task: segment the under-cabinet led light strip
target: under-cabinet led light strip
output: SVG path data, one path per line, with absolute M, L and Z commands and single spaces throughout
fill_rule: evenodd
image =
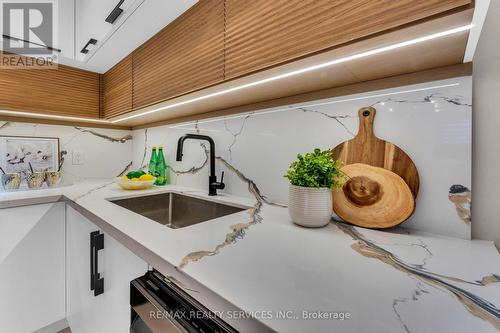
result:
M 67 116 L 51 115 L 39 113 L 26 112 L 6 110 L 0 110 L 0 119 L 2 115 L 7 115 L 27 117 L 44 118 L 62 120 L 73 121 L 77 121 L 88 122 L 89 124 L 94 123 L 108 123 L 106 124 L 112 123 L 108 120 L 79 117 Z
M 243 84 L 220 91 L 204 95 L 183 101 L 164 106 L 136 114 L 113 120 L 110 122 L 115 123 L 143 116 L 165 110 L 184 105 L 203 100 L 222 95 L 274 81 L 298 75 L 304 73 L 320 69 L 334 65 L 351 61 L 363 58 L 393 50 L 413 45 L 465 31 L 469 30 L 473 27 L 473 23 L 468 25 L 462 26 L 433 34 L 386 46 L 348 56 L 336 59 L 330 61 L 296 70 L 285 73 L 249 83 Z
M 37 113 L 4 110 L 0 110 L 0 115 L 8 115 L 29 117 L 53 119 L 72 121 L 79 121 L 91 123 L 116 123 L 150 114 L 199 101 L 226 94 L 255 86 L 293 76 L 350 61 L 363 58 L 427 41 L 447 36 L 469 30 L 475 25 L 471 24 L 462 26 L 433 34 L 379 48 L 340 58 L 319 64 L 292 71 L 260 80 L 240 85 L 220 91 L 193 98 L 136 114 L 112 120 L 95 119 L 79 117 L 67 116 L 49 115 Z
M 216 117 L 209 119 L 187 122 L 170 126 L 168 128 L 175 128 L 192 129 L 186 126 L 196 125 L 224 120 L 228 120 L 242 118 L 249 116 L 249 115 L 256 116 L 293 110 L 295 109 L 322 106 L 360 100 L 390 96 L 401 94 L 430 90 L 458 86 L 461 84 L 456 82 L 457 83 L 452 83 L 443 85 L 439 85 L 428 87 L 397 91 L 389 93 L 377 94 L 331 101 L 311 104 L 303 104 L 291 105 L 285 108 L 266 110 L 268 111 L 251 111 L 236 115 Z

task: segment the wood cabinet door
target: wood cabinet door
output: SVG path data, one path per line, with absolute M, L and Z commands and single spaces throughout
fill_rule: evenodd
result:
M 135 109 L 156 103 L 224 81 L 224 0 L 202 0 L 138 48 L 133 54 L 133 108 Z
M 52 203 L 4 209 L 0 209 L 0 332 L 29 333 L 50 325 L 65 318 L 65 252 L 64 203 Z
M 43 69 L 0 69 L 0 109 L 17 111 L 32 112 L 54 115 L 61 115 L 94 118 L 99 118 L 99 74 L 58 64 L 57 68 Z
M 471 4 L 471 0 L 430 0 L 424 1 L 404 0 L 298 0 L 226 0 L 225 79 L 243 75 L 279 64 L 381 32 L 434 15 L 463 6 Z
M 132 110 L 132 69 L 133 62 L 132 55 L 129 55 L 104 74 L 101 81 L 102 85 L 101 90 L 103 105 L 103 117 L 107 119 L 126 113 Z

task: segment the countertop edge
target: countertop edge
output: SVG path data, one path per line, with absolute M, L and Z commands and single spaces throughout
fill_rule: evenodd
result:
M 210 310 L 217 313 L 237 312 L 244 311 L 207 287 L 175 266 L 128 235 L 112 226 L 107 222 L 68 197 L 64 194 L 54 194 L 54 195 L 31 197 L 33 198 L 18 198 L 4 201 L 0 201 L 0 209 L 16 208 L 24 206 L 64 202 L 88 219 L 99 228 L 128 249 L 162 274 L 170 279 L 186 292 Z M 256 318 L 238 318 L 238 320 L 227 318 L 223 319 L 234 328 L 241 332 L 277 332 Z
M 0 202 L 0 209 L 14 208 L 19 207 L 33 205 L 52 203 L 65 201 L 69 200 L 62 193 L 57 195 L 43 196 L 31 198 L 25 198 L 9 200 Z
M 62 195 L 58 201 L 64 201 L 81 214 L 128 249 L 175 283 L 186 292 L 210 310 L 218 313 L 227 312 L 244 311 L 207 287 L 175 266 L 134 239 L 107 223 L 107 222 L 72 200 Z M 238 318 L 238 320 L 224 318 L 225 321 L 234 328 L 241 332 L 276 332 L 264 323 L 254 318 Z

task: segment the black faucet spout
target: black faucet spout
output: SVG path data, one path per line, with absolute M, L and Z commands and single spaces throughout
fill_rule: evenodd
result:
M 217 178 L 215 174 L 215 144 L 214 140 L 210 137 L 205 135 L 195 134 L 187 134 L 179 138 L 177 147 L 176 158 L 177 161 L 182 161 L 183 151 L 183 147 L 184 141 L 188 139 L 192 139 L 203 140 L 208 142 L 210 146 L 209 158 L 210 162 L 209 187 L 209 195 L 217 195 L 217 189 L 224 189 L 225 185 L 221 178 L 221 182 L 217 182 Z

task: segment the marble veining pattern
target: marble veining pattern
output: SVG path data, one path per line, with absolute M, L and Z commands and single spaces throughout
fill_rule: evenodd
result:
M 339 331 L 343 332 L 378 331 L 425 333 L 434 330 L 460 332 L 495 332 L 500 330 L 500 273 L 500 256 L 491 243 L 446 238 L 400 227 L 390 231 L 369 230 L 335 222 L 323 229 L 309 229 L 298 227 L 291 222 L 285 208 L 264 203 L 256 184 L 236 169 L 237 174 L 253 196 L 255 204 L 247 211 L 201 224 L 194 228 L 172 230 L 110 203 L 107 198 L 131 195 L 111 182 L 104 181 L 92 184 L 56 189 L 71 200 L 121 232 L 144 245 L 183 272 L 245 311 L 272 310 L 289 310 L 299 315 L 304 308 L 311 311 L 348 311 L 353 318 L 345 321 L 333 320 L 307 320 L 259 319 L 277 331 L 296 332 L 312 331 L 323 332 Z M 209 199 L 204 191 L 173 186 L 150 190 L 186 192 Z M 12 204 L 23 196 L 44 195 L 39 191 L 7 194 L 0 199 Z M 202 292 L 177 276 L 167 277 L 186 290 L 195 294 Z M 214 199 L 248 205 L 248 200 L 225 195 Z M 214 244 L 213 250 L 204 250 L 209 243 Z M 231 164 L 219 157 L 218 162 Z
M 499 321 L 500 320 L 498 307 L 493 303 L 467 290 L 467 285 L 482 287 L 499 283 L 498 274 L 487 275 L 476 281 L 469 281 L 459 277 L 433 272 L 427 267 L 428 261 L 433 260 L 434 255 L 430 247 L 419 237 L 413 237 L 411 242 L 393 242 L 385 245 L 400 248 L 420 248 L 423 252 L 418 262 L 408 263 L 399 258 L 397 254 L 392 252 L 363 236 L 359 229 L 342 223 L 336 223 L 337 228 L 356 241 L 351 247 L 358 254 L 371 259 L 377 259 L 380 263 L 396 269 L 410 277 L 415 281 L 415 287 L 410 296 L 395 297 L 392 302 L 393 312 L 401 326 L 401 332 L 416 332 L 411 325 L 407 323 L 407 314 L 400 310 L 412 303 L 418 303 L 421 298 L 436 291 L 449 293 L 472 315 L 491 324 L 496 330 L 500 330 Z M 211 250 L 201 250 L 189 253 L 181 261 L 179 268 L 186 269 L 189 262 L 201 262 L 203 258 L 214 257 L 223 253 L 228 253 L 232 249 L 223 249 L 230 245 L 236 246 L 236 240 L 243 240 L 249 228 L 256 223 L 270 223 L 261 214 L 263 206 L 271 204 L 261 193 L 256 183 L 234 166 L 233 151 L 253 114 L 244 115 L 235 131 L 229 124 L 229 119 L 223 119 L 223 131 L 228 132 L 231 138 L 226 147 L 226 152 L 230 162 L 221 156 L 215 157 L 222 168 L 235 174 L 248 188 L 248 192 L 255 198 L 256 203 L 251 212 L 249 222 L 231 225 L 231 231 L 224 236 L 223 241 Z M 454 105 L 470 107 L 461 102 L 462 97 L 440 97 L 434 94 L 423 97 L 421 101 L 386 100 L 375 103 L 432 103 L 434 97 Z M 354 133 L 341 121 L 347 118 L 355 118 L 356 116 L 341 115 L 337 116 L 320 111 L 298 108 L 305 113 L 316 113 L 334 120 L 352 137 Z M 203 163 L 199 166 L 193 166 L 185 172 L 192 175 L 200 173 L 207 164 L 209 151 L 204 143 L 200 143 L 203 153 Z M 462 204 L 462 200 L 456 200 L 451 196 L 467 192 L 470 205 L 470 190 L 458 191 L 456 185 L 450 189 L 450 200 L 457 205 Z M 193 129 L 198 133 L 204 131 L 197 122 Z M 217 134 L 217 130 L 210 129 L 205 132 L 210 135 Z M 464 214 L 460 214 L 459 205 L 457 211 L 462 221 Z M 176 175 L 185 174 L 173 169 Z M 406 231 L 406 235 L 412 235 L 411 231 Z
M 350 246 L 353 250 L 366 257 L 376 259 L 401 271 L 411 276 L 416 278 L 428 286 L 446 290 L 455 296 L 458 301 L 462 303 L 467 310 L 473 315 L 491 323 L 498 330 L 500 330 L 500 309 L 494 304 L 482 298 L 459 286 L 453 284 L 452 282 L 458 282 L 464 284 L 487 286 L 491 281 L 494 283 L 498 282 L 497 276 L 493 274 L 482 278 L 481 281 L 467 281 L 460 278 L 438 274 L 426 270 L 425 266 L 412 265 L 404 262 L 395 254 L 388 251 L 367 239 L 355 227 L 340 223 L 337 227 L 357 242 Z M 396 309 L 397 304 L 406 300 L 395 299 L 393 305 L 395 311 L 399 319 L 402 323 L 406 331 L 410 331 L 399 314 Z M 417 296 L 421 294 L 421 290 L 417 289 L 414 293 L 412 298 L 415 302 L 418 300 Z
M 344 123 L 341 119 L 349 118 L 352 116 L 346 115 L 331 115 L 325 112 L 323 112 L 315 110 L 311 110 L 307 108 L 303 107 L 299 107 L 298 109 L 304 112 L 310 112 L 319 114 L 328 118 L 331 119 L 335 120 L 340 126 L 342 126 L 351 137 L 354 137 L 356 134 L 351 131 Z M 358 118 L 357 116 L 354 117 Z
M 149 165 L 149 161 L 147 164 L 146 160 L 148 143 L 148 128 L 144 129 L 144 149 L 143 153 L 142 160 L 139 165 L 139 168 L 147 168 Z
M 215 263 L 235 256 L 239 249 L 251 246 L 247 242 L 274 223 L 265 214 L 273 202 L 261 193 L 262 189 L 272 192 L 278 178 L 269 179 L 263 172 L 273 171 L 274 176 L 284 173 L 287 165 L 300 146 L 312 147 L 316 145 L 326 148 L 353 137 L 357 130 L 357 108 L 371 104 L 378 109 L 375 131 L 377 135 L 400 146 L 412 156 L 414 145 L 420 143 L 423 152 L 429 146 L 411 135 L 411 128 L 421 126 L 421 130 L 429 132 L 429 123 L 438 121 L 433 133 L 446 132 L 444 151 L 435 151 L 449 159 L 454 159 L 464 167 L 451 178 L 470 185 L 470 141 L 467 137 L 471 122 L 470 78 L 459 79 L 462 88 L 436 89 L 443 91 L 411 93 L 403 97 L 353 103 L 345 103 L 341 106 L 324 103 L 320 106 L 291 107 L 286 111 L 251 112 L 240 117 L 223 117 L 220 121 L 200 122 L 160 128 L 150 128 L 149 138 L 158 138 L 156 131 L 170 132 L 163 142 L 167 156 L 174 156 L 176 138 L 186 132 L 204 133 L 213 137 L 217 145 L 217 168 L 226 171 L 229 187 L 228 192 L 243 195 L 248 194 L 256 200 L 249 221 L 232 225 L 214 248 L 193 251 L 183 257 L 178 267 L 191 273 L 200 271 Z M 357 228 L 341 223 L 335 224 L 336 228 L 355 241 L 350 247 L 357 254 L 396 270 L 408 277 L 415 286 L 409 295 L 394 295 L 391 302 L 392 313 L 402 332 L 421 332 L 415 325 L 413 317 L 408 317 L 408 309 L 420 307 L 443 292 L 450 295 L 471 315 L 487 323 L 495 330 L 499 330 L 498 289 L 498 272 L 486 274 L 474 280 L 433 270 L 434 263 L 441 255 L 421 237 L 415 236 L 411 228 L 468 238 L 470 237 L 470 192 L 466 185 L 461 185 L 468 191 L 448 191 L 449 185 L 443 182 L 441 196 L 446 196 L 454 205 L 441 201 L 441 205 L 437 205 L 430 192 L 438 193 L 426 181 L 426 176 L 441 175 L 439 161 L 434 158 L 419 164 L 420 157 L 415 159 L 423 180 L 421 194 L 433 201 L 432 206 L 417 202 L 435 214 L 434 223 L 440 223 L 439 228 L 435 228 L 425 221 L 425 214 L 406 223 L 401 236 L 411 237 L 411 241 L 404 239 L 380 244 L 372 240 Z M 208 150 L 205 144 L 196 142 L 186 149 L 186 159 L 181 168 L 177 162 L 170 160 L 174 183 L 194 185 L 202 188 L 206 185 Z M 408 131 L 394 132 L 394 123 L 390 124 L 391 117 L 398 121 L 408 121 Z M 476 293 L 477 288 L 489 288 L 495 286 L 495 295 L 488 298 L 481 289 Z M 334 125 L 309 117 L 312 113 L 333 121 Z M 407 252 L 418 257 L 409 261 L 398 254 Z M 273 192 L 270 197 L 282 202 L 283 197 Z M 462 134 L 448 130 L 458 124 Z M 281 160 L 283 151 L 287 151 L 288 160 Z M 426 163 L 433 163 L 433 168 L 426 171 Z M 388 138 L 383 135 L 384 131 L 393 132 Z M 449 172 L 448 168 L 443 163 L 443 172 Z M 288 149 L 286 143 L 292 143 L 293 149 Z M 314 129 L 314 134 L 307 128 L 306 124 Z M 326 125 L 331 126 L 331 131 L 325 131 Z M 288 121 L 286 117 L 293 118 L 294 122 Z M 303 117 L 298 115 L 297 111 L 302 111 Z M 139 150 L 143 154 L 147 146 Z M 435 135 L 431 140 L 440 140 Z M 464 224 L 456 224 L 457 219 Z M 282 168 L 276 172 L 277 165 Z
M 424 288 L 423 284 L 421 282 L 417 282 L 417 286 L 410 299 L 403 299 L 401 303 L 405 303 L 409 301 L 418 301 L 420 297 L 426 294 L 429 294 L 430 292 Z M 393 307 L 398 318 L 404 328 L 406 332 L 411 333 L 411 332 L 404 322 L 404 321 L 401 316 L 397 310 L 397 308 L 398 300 L 396 299 L 393 304 Z
M 124 143 L 130 140 L 132 140 L 132 136 L 131 134 L 127 134 L 120 138 L 116 138 L 99 132 L 95 130 L 83 128 L 75 126 L 74 128 L 79 131 L 83 133 L 88 133 L 93 135 L 111 142 L 115 142 Z
M 407 325 L 405 323 L 401 315 L 398 311 L 398 308 L 400 304 L 406 304 L 410 301 L 418 301 L 418 300 L 422 295 L 430 293 L 428 292 L 430 291 L 425 290 L 421 282 L 417 282 L 417 287 L 413 293 L 410 298 L 398 298 L 393 300 L 392 306 L 395 313 L 402 326 L 402 327 L 406 333 L 411 333 L 411 331 Z
M 389 98 L 374 103 L 370 106 L 374 107 L 378 105 L 383 105 L 386 103 L 429 103 L 433 104 L 440 100 L 449 103 L 459 106 L 463 106 L 468 108 L 472 108 L 472 104 L 464 102 L 465 97 L 460 95 L 452 96 L 446 96 L 439 93 L 435 93 L 423 97 L 422 99 L 416 100 L 411 100 L 399 99 Z
M 11 122 L 7 121 L 5 122 L 3 122 L 0 126 L 0 130 L 10 127 L 12 124 Z
M 283 176 L 289 164 L 299 152 L 303 153 L 316 147 L 327 149 L 352 138 L 357 131 L 359 121 L 357 112 L 360 107 L 372 105 L 378 110 L 374 126 L 376 135 L 399 146 L 416 162 L 421 184 L 415 212 L 404 224 L 407 228 L 470 239 L 470 218 L 457 212 L 456 204 L 450 205 L 449 190 L 450 184 L 461 184 L 466 188 L 471 188 L 471 123 L 472 119 L 471 98 L 471 77 L 464 77 L 388 90 L 311 102 L 300 106 L 288 106 L 275 109 L 251 111 L 245 114 L 198 121 L 191 123 L 169 125 L 134 131 L 134 141 L 145 142 L 145 145 L 134 144 L 134 167 L 144 166 L 152 145 L 163 144 L 167 162 L 170 166 L 172 183 L 180 185 L 201 188 L 208 187 L 208 148 L 205 143 L 191 140 L 186 143 L 183 162 L 174 161 L 178 137 L 186 133 L 199 133 L 212 136 L 216 143 L 216 155 L 228 162 L 256 184 L 266 201 L 286 205 L 288 193 L 288 182 Z M 241 196 L 254 197 L 247 189 L 247 185 L 220 160 L 216 161 L 217 175 L 226 170 L 226 192 Z M 384 93 L 390 94 L 389 98 L 383 98 Z
M 132 132 L 124 130 L 115 130 L 100 128 L 89 128 L 39 124 L 14 122 L 0 122 L 0 135 L 46 137 L 58 137 L 60 140 L 60 154 L 63 176 L 62 185 L 66 185 L 86 179 L 110 177 L 111 178 L 121 174 L 131 167 L 132 145 Z M 74 151 L 78 151 L 84 154 L 84 162 L 80 166 L 73 163 L 72 155 Z
M 262 320 L 278 331 L 350 332 L 390 330 L 396 332 L 427 332 L 436 328 L 467 332 L 494 332 L 500 330 L 500 261 L 498 253 L 489 245 L 444 237 L 449 236 L 470 237 L 470 216 L 467 224 L 467 209 L 470 202 L 470 143 L 467 137 L 471 119 L 470 96 L 470 77 L 443 81 L 458 82 L 459 86 L 412 93 L 391 99 L 368 98 L 344 102 L 334 99 L 315 105 L 250 113 L 237 117 L 224 117 L 215 121 L 157 127 L 133 132 L 133 140 L 127 139 L 127 132 L 111 133 L 108 139 L 91 132 L 77 130 L 65 134 L 64 147 L 70 151 L 83 143 L 73 139 L 81 134 L 89 134 L 86 139 L 97 140 L 108 149 L 133 149 L 133 167 L 147 167 L 147 157 L 152 145 L 164 144 L 174 186 L 150 191 L 172 190 L 202 194 L 189 188 L 207 189 L 208 185 L 208 149 L 204 142 L 188 141 L 183 163 L 174 161 L 177 137 L 189 131 L 211 135 L 217 144 L 216 158 L 218 173 L 226 171 L 227 194 L 219 200 L 236 200 L 231 194 L 250 198 L 253 203 L 247 211 L 185 229 L 171 230 L 109 203 L 106 198 L 129 194 L 108 181 L 77 191 L 67 190 L 66 196 L 125 234 L 148 247 L 151 251 L 234 304 L 247 311 L 292 309 L 347 311 L 354 315 L 350 321 Z M 378 113 L 375 128 L 377 135 L 402 147 L 418 165 L 422 183 L 415 215 L 401 227 L 388 231 L 367 230 L 336 222 L 322 229 L 305 229 L 291 224 L 285 208 L 287 184 L 282 175 L 296 154 L 318 146 L 325 149 L 352 138 L 358 127 L 357 110 L 365 105 L 376 105 Z M 111 177 L 129 167 L 130 155 L 126 154 L 108 170 Z M 46 132 L 44 125 L 25 125 L 35 133 Z M 13 126 L 0 125 L 1 133 L 17 127 Z M 178 281 L 183 288 L 190 290 L 189 284 Z M 448 184 L 462 184 L 460 190 Z M 446 236 L 429 235 L 428 231 Z M 415 86 L 420 88 L 439 83 Z M 440 307 L 439 313 L 431 308 Z
M 116 177 L 120 177 L 126 174 L 131 168 L 133 164 L 133 163 L 131 160 L 126 166 Z
M 224 118 L 224 126 L 226 131 L 230 133 L 233 137 L 232 141 L 231 142 L 227 148 L 229 155 L 230 160 L 232 160 L 232 148 L 236 143 L 238 136 L 242 134 L 243 130 L 244 130 L 245 124 L 250 115 L 246 115 L 243 119 L 243 120 L 237 131 L 233 131 L 230 127 L 228 123 L 227 119 Z
M 216 159 L 224 164 L 226 168 L 227 168 L 238 176 L 240 180 L 247 184 L 249 193 L 253 195 L 256 201 L 249 213 L 250 217 L 249 221 L 246 223 L 239 223 L 231 226 L 231 231 L 226 234 L 224 241 L 216 246 L 214 250 L 208 251 L 199 251 L 191 253 L 184 257 L 181 262 L 178 268 L 184 268 L 190 261 L 197 261 L 206 256 L 210 256 L 218 254 L 220 250 L 227 246 L 235 243 L 239 239 L 243 239 L 247 229 L 253 225 L 261 222 L 262 218 L 259 213 L 263 204 L 278 205 L 268 202 L 266 198 L 262 196 L 255 182 L 248 178 L 223 158 L 217 155 Z M 208 158 L 208 153 L 206 149 L 205 150 Z
M 471 192 L 468 188 L 464 186 L 459 184 L 455 184 L 450 187 L 448 197 L 450 201 L 454 204 L 458 215 L 463 222 L 468 225 L 471 223 L 471 213 L 470 209 L 471 203 Z
M 193 166 L 190 168 L 186 170 L 175 170 L 177 169 L 171 166 L 170 167 L 171 172 L 172 172 L 177 175 L 190 174 L 194 174 L 205 168 L 208 165 L 209 161 L 209 150 L 205 143 L 200 143 L 200 147 L 202 147 L 205 157 L 202 163 L 198 166 Z

